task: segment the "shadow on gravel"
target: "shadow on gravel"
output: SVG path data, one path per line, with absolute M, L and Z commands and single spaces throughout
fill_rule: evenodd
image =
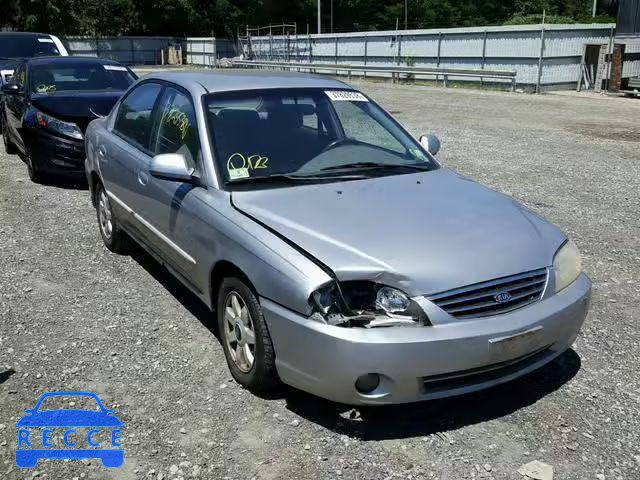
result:
M 12 375 L 16 373 L 14 369 L 10 368 L 2 372 L 0 372 L 0 384 L 5 383 Z
M 65 189 L 80 190 L 88 190 L 89 188 L 87 180 L 83 174 L 73 174 L 71 175 L 62 173 L 64 174 L 54 174 L 48 175 L 43 179 L 36 182 L 37 184 Z M 24 163 L 26 158 L 21 154 L 17 154 Z M 28 178 L 27 176 L 27 181 L 32 181 Z
M 425 436 L 434 434 L 448 442 L 445 432 L 466 426 L 502 417 L 535 403 L 540 399 L 555 391 L 573 378 L 580 368 L 581 363 L 580 358 L 574 350 L 570 349 L 549 364 L 525 376 L 508 383 L 484 391 L 447 399 L 428 401 L 405 405 L 361 408 L 339 405 L 302 392 L 292 391 L 286 394 L 287 408 L 297 414 L 332 431 L 365 441 L 371 440 L 396 439 Z
M 82 179 L 71 179 L 64 177 L 53 177 L 39 182 L 40 185 L 72 190 L 87 190 L 89 189 L 87 181 Z
M 193 315 L 219 340 L 220 339 L 217 327 L 217 323 L 214 315 L 204 303 L 183 285 L 169 272 L 140 246 L 132 242 L 130 256 L 172 295 Z
M 300 416 L 335 432 L 365 441 L 370 440 L 395 439 L 434 435 L 448 441 L 444 432 L 502 417 L 535 403 L 540 399 L 557 390 L 574 377 L 581 367 L 580 358 L 572 348 L 547 365 L 525 376 L 508 383 L 484 391 L 447 399 L 427 401 L 413 404 L 392 406 L 356 408 L 331 402 L 286 386 L 266 395 L 259 395 L 266 400 L 285 399 L 287 408 Z M 165 288 L 220 341 L 216 318 L 205 305 L 141 247 L 134 245 L 130 256 Z

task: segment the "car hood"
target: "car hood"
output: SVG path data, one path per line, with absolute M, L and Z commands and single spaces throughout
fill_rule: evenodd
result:
M 92 92 L 81 92 L 77 91 L 61 92 L 46 94 L 33 94 L 31 97 L 31 102 L 34 107 L 46 113 L 62 120 L 70 121 L 78 124 L 84 132 L 88 123 L 99 116 L 105 116 L 109 114 L 112 108 L 119 98 L 123 95 L 124 91 L 117 90 L 118 91 Z
M 59 410 L 49 410 L 23 416 L 16 424 L 17 427 L 120 427 L 124 424 L 114 415 L 94 411 L 75 409 L 63 409 Z
M 280 234 L 333 270 L 340 280 L 368 279 L 400 288 L 411 295 L 428 294 L 549 266 L 555 253 L 566 238 L 561 231 L 508 197 L 480 185 L 447 169 L 439 169 L 431 172 L 390 176 L 363 180 L 252 191 L 232 192 L 232 202 L 236 208 Z

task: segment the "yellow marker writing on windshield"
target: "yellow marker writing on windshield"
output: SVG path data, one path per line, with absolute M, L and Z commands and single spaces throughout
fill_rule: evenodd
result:
M 268 164 L 269 158 L 257 154 L 246 157 L 240 153 L 233 153 L 229 158 L 227 163 L 227 167 L 228 171 L 241 168 L 245 168 L 253 170 L 258 169 L 264 169 L 268 168 Z

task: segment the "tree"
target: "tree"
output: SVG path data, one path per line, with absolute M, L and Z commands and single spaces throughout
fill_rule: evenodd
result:
M 284 22 L 298 24 L 298 32 L 306 32 L 306 25 L 315 25 L 317 0 L 1 0 L 3 5 L 0 11 L 0 27 L 4 25 L 22 30 L 48 32 L 61 35 L 105 35 L 138 34 L 182 36 L 193 35 L 211 35 L 233 37 L 238 28 L 244 29 L 244 25 L 261 26 Z M 410 28 L 443 28 L 465 26 L 499 25 L 505 23 L 539 22 L 543 9 L 550 21 L 591 21 L 591 0 L 408 0 Z M 403 29 L 405 0 L 334 0 L 334 29 L 338 31 L 356 31 L 394 29 L 397 23 Z M 604 14 L 599 20 L 614 20 L 608 15 L 615 14 L 617 0 L 600 0 Z M 329 23 L 329 0 L 323 0 L 323 25 Z

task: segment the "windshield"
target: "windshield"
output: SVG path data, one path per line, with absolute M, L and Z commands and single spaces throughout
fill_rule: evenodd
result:
M 37 93 L 52 93 L 62 91 L 85 91 L 108 90 L 126 90 L 136 79 L 125 66 L 88 62 L 70 63 L 66 62 L 62 65 L 53 63 L 49 65 L 34 65 L 30 68 L 29 79 L 31 90 Z
M 22 58 L 42 56 L 59 56 L 60 52 L 53 41 L 50 37 L 42 37 L 18 35 L 4 34 L 0 36 L 0 58 Z
M 205 103 L 217 162 L 225 183 L 266 183 L 267 177 L 276 178 L 329 180 L 341 176 L 346 177 L 408 173 L 436 168 L 436 164 L 412 137 L 405 133 L 399 125 L 378 106 L 361 93 L 349 90 L 299 89 L 270 90 L 217 94 L 206 97 Z

